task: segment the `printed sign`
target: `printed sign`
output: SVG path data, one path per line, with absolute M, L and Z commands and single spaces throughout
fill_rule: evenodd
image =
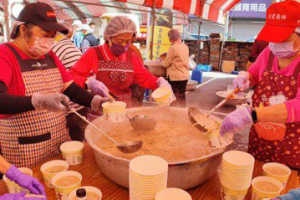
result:
M 243 0 L 233 8 L 231 9 L 230 14 L 229 13 L 230 18 L 250 18 L 265 19 L 266 17 L 266 12 L 267 8 L 271 5 L 272 1 L 273 0 Z

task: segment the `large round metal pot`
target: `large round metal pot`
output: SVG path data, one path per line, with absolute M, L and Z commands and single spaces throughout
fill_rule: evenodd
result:
M 157 77 L 166 77 L 166 71 L 167 71 L 165 67 L 162 66 L 160 62 L 156 61 L 145 61 L 144 64 L 146 68 L 147 68 L 150 73 Z
M 226 149 L 218 149 L 212 154 L 199 158 L 178 163 L 169 163 L 168 187 L 174 187 L 184 189 L 186 190 L 194 187 L 208 180 L 211 176 L 215 174 L 220 165 L 222 154 Z M 95 143 L 104 136 L 100 133 L 96 131 L 90 126 L 88 126 L 85 132 L 86 140 L 93 149 L 96 161 L 103 174 L 109 178 L 109 179 L 117 184 L 127 188 L 129 187 L 129 164 L 130 160 L 119 157 L 115 157 L 99 148 Z M 142 107 L 138 108 L 128 109 L 127 112 L 131 115 L 135 113 L 146 114 L 153 117 L 157 120 L 171 121 L 183 123 L 192 125 L 188 117 L 188 109 L 184 108 L 164 107 Z M 92 121 L 105 132 L 107 132 L 115 127 L 119 126 L 122 123 L 129 123 L 128 120 L 121 122 L 111 122 L 107 121 L 102 117 Z M 216 117 L 215 120 L 219 120 Z

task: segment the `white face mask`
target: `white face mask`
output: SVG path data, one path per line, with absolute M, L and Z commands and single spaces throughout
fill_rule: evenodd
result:
M 54 44 L 54 38 L 48 38 L 35 36 L 35 40 L 33 45 L 31 46 L 29 50 L 33 55 L 40 56 L 47 54 L 52 48 Z
M 295 51 L 294 48 L 294 41 L 300 36 L 297 36 L 294 40 L 289 42 L 273 43 L 270 42 L 269 45 L 269 47 L 272 52 L 276 57 L 281 58 L 289 58 L 294 56 L 298 53 L 300 49 L 298 47 Z

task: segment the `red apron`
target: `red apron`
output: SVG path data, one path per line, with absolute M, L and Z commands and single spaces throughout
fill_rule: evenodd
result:
M 0 120 L 0 138 L 3 157 L 9 162 L 19 167 L 31 167 L 42 161 L 47 159 L 59 153 L 59 146 L 65 141 L 70 140 L 69 135 L 67 131 L 65 113 L 63 112 L 50 112 L 45 110 L 39 111 L 34 110 L 14 115 Z M 61 93 L 64 85 L 61 75 L 54 61 L 48 53 L 44 59 L 40 59 L 36 60 L 30 59 L 23 60 L 16 50 L 12 46 L 7 45 L 14 54 L 19 63 L 25 88 L 25 96 L 31 96 L 36 93 L 44 94 L 49 93 Z
M 300 123 L 290 123 L 284 124 L 264 122 L 260 122 L 251 127 L 249 139 L 249 151 L 256 159 L 268 162 L 277 162 L 285 164 L 293 168 L 300 169 Z M 300 63 L 298 64 L 292 77 L 283 76 L 272 72 L 272 68 L 274 56 L 271 52 L 270 54 L 267 66 L 263 73 L 262 79 L 256 87 L 252 98 L 253 102 L 253 107 L 263 107 L 270 106 L 282 103 L 286 101 L 294 99 L 296 96 L 298 88 L 298 76 L 300 69 Z
M 103 55 L 102 50 L 105 54 L 105 50 L 104 46 L 101 46 L 102 49 L 100 51 L 99 47 L 93 48 L 96 50 L 99 62 L 99 66 L 98 71 L 96 75 L 96 79 L 102 82 L 107 86 L 109 90 L 112 95 L 116 100 L 126 102 L 128 107 L 132 107 L 135 103 L 132 98 L 132 93 L 130 88 L 134 83 L 134 67 L 131 62 L 132 56 L 132 52 L 130 51 L 127 52 L 127 62 L 119 59 L 117 60 L 112 60 L 106 55 Z M 103 57 L 106 56 L 107 60 Z

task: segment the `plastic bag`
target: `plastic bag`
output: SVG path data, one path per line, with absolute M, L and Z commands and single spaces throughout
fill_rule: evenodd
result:
M 193 53 L 189 58 L 189 69 L 192 70 L 196 69 L 196 63 L 193 59 L 195 58 L 195 56 Z

